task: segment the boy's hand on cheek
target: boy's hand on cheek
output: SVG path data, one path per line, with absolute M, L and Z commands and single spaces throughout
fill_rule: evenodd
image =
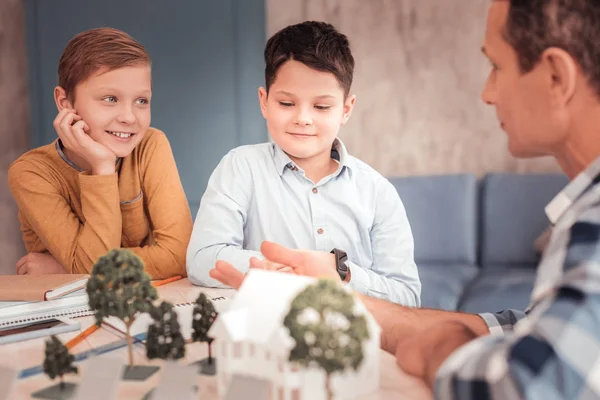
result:
M 91 166 L 91 173 L 95 175 L 107 175 L 115 173 L 115 165 L 116 155 L 106 147 L 95 141 L 88 135 L 89 127 L 73 109 L 66 108 L 61 110 L 55 119 L 53 124 L 62 143 L 66 148 L 82 157 Z

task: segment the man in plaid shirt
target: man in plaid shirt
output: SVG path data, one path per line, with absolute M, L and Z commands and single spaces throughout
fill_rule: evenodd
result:
M 528 310 L 476 315 L 405 307 L 360 295 L 382 328 L 382 348 L 397 355 L 398 365 L 406 372 L 422 378 L 434 389 L 437 399 L 487 399 L 550 398 L 581 399 L 600 398 L 600 0 L 491 0 L 483 51 L 491 63 L 491 71 L 482 96 L 486 103 L 495 106 L 498 118 L 509 139 L 509 150 L 517 157 L 553 155 L 572 182 L 546 206 L 546 213 L 554 228 L 538 269 L 538 275 Z M 278 264 L 288 265 L 298 274 L 339 279 L 332 254 L 292 250 L 270 243 L 264 243 L 261 250 L 267 261 L 253 261 L 253 267 L 273 268 Z M 210 275 L 233 287 L 238 287 L 243 279 L 241 273 L 221 261 Z

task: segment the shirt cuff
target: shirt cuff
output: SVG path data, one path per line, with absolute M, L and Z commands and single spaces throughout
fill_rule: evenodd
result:
M 479 314 L 478 314 L 484 321 L 488 327 L 489 330 L 491 335 L 504 335 L 504 331 L 501 324 L 500 323 L 493 313 L 483 313 Z
M 250 268 L 250 259 L 254 257 L 260 260 L 264 259 L 263 255 L 259 251 L 249 250 L 242 250 L 235 248 L 229 247 L 225 247 L 217 252 L 216 256 L 216 260 L 222 260 L 227 262 L 231 264 L 238 270 L 243 273 L 247 273 Z
M 350 271 L 351 276 L 348 285 L 354 290 L 367 295 L 369 290 L 367 286 L 367 283 L 369 279 L 368 273 L 360 267 L 352 262 L 348 262 L 348 267 Z

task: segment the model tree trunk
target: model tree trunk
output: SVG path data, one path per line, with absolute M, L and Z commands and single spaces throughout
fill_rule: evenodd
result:
M 126 335 L 128 350 L 129 366 L 133 368 L 133 353 L 132 349 L 133 341 L 130 333 L 130 329 L 132 322 L 130 322 L 126 324 Z
M 211 349 L 213 340 L 212 339 L 207 342 L 208 344 L 208 363 L 211 364 L 212 364 L 213 360 L 212 356 L 212 352 Z
M 325 382 L 327 397 L 328 400 L 332 400 L 333 398 L 333 392 L 331 388 L 331 381 L 330 374 L 326 374 Z
M 65 384 L 62 373 L 59 377 L 60 380 L 59 387 L 62 392 L 65 388 Z

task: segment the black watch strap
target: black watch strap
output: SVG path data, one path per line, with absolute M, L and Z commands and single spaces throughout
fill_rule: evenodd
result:
M 346 279 L 348 272 L 348 263 L 347 265 L 348 258 L 347 253 L 339 249 L 335 248 L 330 252 L 335 255 L 336 269 L 342 281 Z

